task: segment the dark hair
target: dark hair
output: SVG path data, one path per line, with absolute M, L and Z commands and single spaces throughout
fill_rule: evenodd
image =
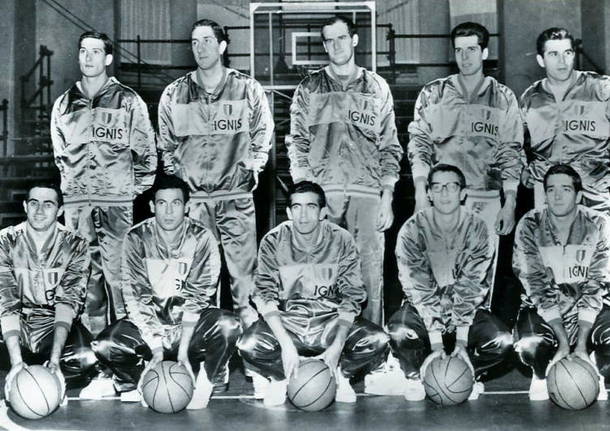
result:
M 477 36 L 478 40 L 478 43 L 482 50 L 488 47 L 489 39 L 489 33 L 487 29 L 482 25 L 478 23 L 472 22 L 465 22 L 458 25 L 453 29 L 451 33 L 451 38 L 452 44 L 455 48 L 455 38 L 460 37 Z
M 153 185 L 151 189 L 151 198 L 154 203 L 156 196 L 157 192 L 161 190 L 174 189 L 179 189 L 182 191 L 184 203 L 188 202 L 190 198 L 190 189 L 188 185 L 181 179 L 177 177 L 172 175 L 158 174 Z
M 446 164 L 438 164 L 430 169 L 427 179 L 427 187 L 430 188 L 433 178 L 434 174 L 438 172 L 453 172 L 458 176 L 460 188 L 461 190 L 466 188 L 466 180 L 464 175 L 462 171 L 457 167 L 452 165 Z
M 88 31 L 80 35 L 78 42 L 78 49 L 80 50 L 81 46 L 81 42 L 86 38 L 90 38 L 102 40 L 104 44 L 104 50 L 106 55 L 110 55 L 113 54 L 113 44 L 111 39 L 104 33 L 99 32 L 95 31 Z
M 202 19 L 195 22 L 192 26 L 191 35 L 195 30 L 197 28 L 206 26 L 211 28 L 216 38 L 218 43 L 224 41 L 229 45 L 229 40 L 223 28 L 216 22 L 212 20 L 208 19 Z
M 575 45 L 574 38 L 570 32 L 567 29 L 558 27 L 553 27 L 543 31 L 538 37 L 536 43 L 536 48 L 539 55 L 543 56 L 544 54 L 545 45 L 548 40 L 562 40 L 566 39 L 570 40 L 572 49 Z
M 292 204 L 292 197 L 294 194 L 311 192 L 318 195 L 318 205 L 322 208 L 326 206 L 326 200 L 325 193 L 321 186 L 315 183 L 308 181 L 302 181 L 292 185 L 288 189 L 288 206 L 290 207 Z
M 324 37 L 323 32 L 324 27 L 332 25 L 338 22 L 343 22 L 347 27 L 350 37 L 357 33 L 353 21 L 349 18 L 343 15 L 336 15 L 325 20 L 322 24 L 320 28 L 320 34 L 323 41 L 324 41 Z
M 29 200 L 32 189 L 37 188 L 44 188 L 54 190 L 57 196 L 57 203 L 60 208 L 63 204 L 63 196 L 60 187 L 59 182 L 51 181 L 44 181 L 40 180 L 31 184 L 28 190 L 26 198 L 26 202 Z
M 546 193 L 548 180 L 550 176 L 560 174 L 564 174 L 570 176 L 572 180 L 575 191 L 576 192 L 582 191 L 583 187 L 581 178 L 577 171 L 570 166 L 566 164 L 557 164 L 549 168 L 545 174 L 543 181 L 544 190 Z

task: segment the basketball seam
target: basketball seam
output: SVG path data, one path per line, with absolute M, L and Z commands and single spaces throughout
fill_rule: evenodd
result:
M 296 399 L 299 393 L 303 388 L 304 387 L 321 373 L 326 371 L 327 369 L 328 368 L 324 368 L 320 370 L 317 373 L 312 376 L 305 382 L 304 382 L 294 394 L 292 398 L 293 400 Z

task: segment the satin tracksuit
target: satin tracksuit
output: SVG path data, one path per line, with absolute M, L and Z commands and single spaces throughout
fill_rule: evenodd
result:
M 252 290 L 257 248 L 255 211 L 252 192 L 257 183 L 258 174 L 266 164 L 274 127 L 273 119 L 263 87 L 255 80 L 233 69 L 225 68 L 225 74 L 222 81 L 213 93 L 208 93 L 197 80 L 196 72 L 192 72 L 168 85 L 163 92 L 159 105 L 159 145 L 162 151 L 165 172 L 182 178 L 191 187 L 190 217 L 201 222 L 212 231 L 221 244 L 231 281 L 231 288 L 234 310 L 241 312 L 249 310 L 249 297 Z
M 189 357 L 195 367 L 203 361 L 208 378 L 215 383 L 224 383 L 227 363 L 235 348 L 235 344 L 241 333 L 241 325 L 238 318 L 229 312 L 213 307 L 220 268 L 220 260 L 217 242 L 209 231 L 196 221 L 185 218 L 175 243 L 167 245 L 161 237 L 155 218 L 150 218 L 133 227 L 126 236 L 123 249 L 121 271 L 121 287 L 127 310 L 127 317 L 116 322 L 104 330 L 92 343 L 92 347 L 100 362 L 112 370 L 116 388 L 121 392 L 135 389 L 144 368 L 144 360 L 149 360 L 153 353 L 163 349 L 165 359 L 176 358 L 183 326 L 195 326 L 189 348 Z
M 485 77 L 469 97 L 458 74 L 427 83 L 421 91 L 416 102 L 413 121 L 409 125 L 410 140 L 408 146 L 408 155 L 414 182 L 425 180 L 432 166 L 441 163 L 457 166 L 465 175 L 467 188 L 466 207 L 486 221 L 492 237 L 496 243 L 496 257 L 491 268 L 491 285 L 492 290 L 496 270 L 498 239 L 495 228 L 497 214 L 501 208 L 500 191 L 516 193 L 525 160 L 523 149 L 523 130 L 516 97 L 510 89 L 490 77 Z M 492 295 L 488 297 L 491 304 Z
M 83 312 L 90 261 L 86 240 L 57 223 L 48 242 L 43 245 L 40 254 L 36 253 L 37 247 L 32 236 L 28 233 L 27 222 L 0 230 L 0 320 L 3 338 L 0 347 L 0 357 L 5 367 L 10 364 L 8 353 L 4 340 L 10 335 L 19 335 L 24 361 L 29 364 L 44 362 L 50 358 L 55 326 L 64 326 L 70 331 L 60 358 L 60 366 L 68 385 L 87 383 L 97 359 L 90 348 L 91 334 L 80 322 L 79 316 Z
M 347 231 L 328 221 L 321 221 L 312 244 L 306 244 L 295 230 L 291 221 L 286 221 L 270 231 L 261 242 L 256 278 L 256 289 L 252 298 L 264 319 L 274 315 L 279 317 L 300 355 L 317 355 L 323 353 L 332 342 L 339 326 L 347 326 L 349 330 L 340 360 L 341 371 L 349 378 L 357 372 L 368 373 L 384 361 L 388 353 L 387 336 L 379 326 L 365 319 L 357 317 L 360 312 L 360 304 L 367 296 L 362 282 L 359 258 L 354 241 Z M 263 319 L 259 321 L 246 330 L 238 345 L 238 349 L 248 365 L 260 374 L 280 380 L 284 378 L 280 346 L 269 326 Z
M 79 82 L 59 97 L 54 104 L 51 117 L 51 133 L 55 162 L 60 170 L 66 223 L 69 228 L 78 232 L 89 241 L 92 264 L 92 271 L 87 290 L 86 308 L 83 320 L 93 333 L 97 334 L 109 323 L 125 315 L 124 305 L 119 290 L 120 254 L 123 237 L 133 222 L 133 200 L 153 184 L 157 163 L 157 157 L 154 132 L 150 122 L 146 105 L 134 91 L 118 82 L 114 77 L 110 77 L 104 85 L 92 99 L 84 95 Z
M 443 337 L 453 343 L 457 337 L 467 341 L 467 348 L 478 379 L 489 370 L 506 360 L 512 349 L 511 335 L 508 329 L 501 321 L 491 314 L 485 304 L 485 299 L 490 292 L 489 268 L 492 264 L 495 251 L 493 239 L 491 239 L 485 222 L 476 215 L 461 207 L 458 224 L 452 232 L 446 233 L 435 222 L 433 208 L 427 208 L 413 215 L 402 227 L 397 238 L 396 253 L 400 279 L 405 297 L 402 308 L 391 317 L 387 325 L 393 354 L 397 357 L 406 376 L 410 378 L 418 377 L 420 367 L 431 351 L 431 345 L 443 344 Z
M 383 189 L 393 190 L 398 177 L 403 150 L 398 140 L 392 96 L 388 85 L 382 77 L 363 68 L 358 68 L 357 76 L 347 84 L 342 83 L 332 72 L 328 66 L 311 74 L 300 83 L 294 94 L 290 110 L 291 119 L 290 134 L 285 138 L 290 162 L 290 172 L 294 181 L 307 180 L 320 184 L 325 191 L 327 199 L 328 220 L 346 227 L 356 242 L 361 259 L 362 273 L 368 296 L 368 302 L 363 311 L 363 316 L 377 325 L 383 325 L 383 274 L 384 234 L 376 229 L 377 219 L 380 208 L 380 195 Z
M 575 71 L 574 82 L 560 101 L 556 100 L 545 79 L 536 82 L 525 91 L 521 97 L 520 104 L 522 119 L 529 134 L 532 160 L 527 168 L 528 178 L 526 186 L 534 187 L 536 208 L 541 209 L 545 201 L 542 182 L 547 169 L 556 163 L 569 164 L 580 174 L 583 184 L 583 201 L 585 205 L 610 215 L 610 147 L 608 143 L 610 139 L 610 78 L 591 72 Z
M 546 369 L 557 348 L 557 340 L 549 322 L 561 322 L 566 330 L 571 346 L 577 342 L 579 322 L 586 322 L 594 325 L 587 346 L 595 352 L 597 363 L 601 373 L 606 376 L 610 376 L 610 302 L 607 296 L 607 286 L 610 281 L 610 239 L 609 220 L 601 213 L 583 206 L 578 206 L 576 217 L 571 227 L 567 240 L 563 244 L 546 208 L 529 211 L 518 224 L 515 237 L 513 261 L 513 269 L 523 285 L 522 306 L 517 320 L 515 348 L 522 362 L 531 367 L 539 378 L 544 378 Z

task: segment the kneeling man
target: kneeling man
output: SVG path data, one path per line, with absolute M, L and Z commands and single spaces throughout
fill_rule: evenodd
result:
M 193 398 L 186 409 L 198 409 L 207 407 L 215 383 L 222 384 L 227 370 L 226 366 L 242 331 L 239 319 L 232 313 L 213 307 L 219 277 L 220 261 L 217 243 L 210 231 L 197 222 L 186 217 L 186 204 L 189 198 L 189 187 L 177 177 L 158 177 L 154 187 L 154 200 L 150 206 L 155 216 L 133 227 L 126 236 L 122 254 L 121 289 L 126 303 L 127 317 L 118 321 L 101 332 L 91 345 L 99 360 L 113 372 L 113 382 L 108 379 L 98 380 L 81 392 L 81 399 L 120 392 L 123 401 L 137 401 L 141 399 L 136 386 L 145 372 L 163 360 L 176 359 L 193 374 L 191 363 L 200 365 Z M 145 369 L 144 360 L 149 363 Z
M 346 230 L 325 220 L 326 202 L 324 191 L 315 183 L 304 181 L 293 185 L 289 191 L 287 214 L 289 219 L 266 234 L 260 245 L 253 300 L 263 317 L 246 331 L 238 344 L 239 351 L 246 362 L 256 372 L 272 380 L 264 390 L 264 404 L 268 406 L 283 404 L 286 398 L 287 379 L 298 369 L 300 356 L 316 356 L 324 361 L 335 374 L 337 381 L 336 402 L 356 402 L 356 395 L 348 379 L 358 373 L 368 373 L 384 361 L 388 353 L 387 336 L 378 325 L 359 317 L 361 304 L 367 297 L 361 274 L 361 265 L 354 240 Z
M 516 230 L 513 259 L 513 269 L 523 285 L 522 306 L 517 320 L 515 349 L 518 353 L 521 361 L 532 368 L 533 375 L 529 392 L 530 400 L 548 400 L 548 392 L 545 376 L 550 364 L 569 356 L 576 356 L 591 362 L 589 352 L 595 351 L 594 359 L 602 376 L 610 375 L 610 303 L 607 293 L 607 287 L 610 282 L 610 238 L 609 221 L 604 214 L 577 204 L 582 199 L 583 187 L 580 176 L 570 165 L 553 165 L 545 174 L 543 182 L 547 206 L 529 212 L 521 219 Z M 599 399 L 608 399 L 603 377 L 601 377 Z
M 512 350 L 512 338 L 506 326 L 485 307 L 492 278 L 495 244 L 484 221 L 464 207 L 466 180 L 460 169 L 452 165 L 438 164 L 430 170 L 427 181 L 427 194 L 432 206 L 415 213 L 402 227 L 398 235 L 396 249 L 400 281 L 405 295 L 402 307 L 391 318 L 387 325 L 393 355 L 398 358 L 406 379 L 404 383 L 404 397 L 411 402 L 425 399 L 425 391 L 421 380 L 429 363 L 436 357 L 448 355 L 461 357 L 473 370 L 475 384 L 469 399 L 477 399 L 484 389 L 482 380 L 490 369 L 505 361 Z
M 88 375 L 97 361 L 90 348 L 91 334 L 80 322 L 86 295 L 86 288 L 90 267 L 89 253 L 87 241 L 58 223 L 57 219 L 63 213 L 62 196 L 57 186 L 49 184 L 32 186 L 23 205 L 28 220 L 15 226 L 8 227 L 0 231 L 0 319 L 2 334 L 0 357 L 4 363 L 9 359 L 11 368 L 5 382 L 5 393 L 8 400 L 8 390 L 15 375 L 28 364 L 45 362 L 63 383 L 65 377 L 69 386 L 88 381 Z M 68 400 L 62 396 L 63 402 Z

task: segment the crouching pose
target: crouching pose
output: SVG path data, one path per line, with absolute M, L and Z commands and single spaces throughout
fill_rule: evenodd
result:
M 50 184 L 31 187 L 24 203 L 27 221 L 0 231 L 0 318 L 2 333 L 0 344 L 0 358 L 5 363 L 9 358 L 11 368 L 5 383 L 6 395 L 15 375 L 27 364 L 44 362 L 62 381 L 66 380 L 69 385 L 88 383 L 88 375 L 97 361 L 90 348 L 91 334 L 80 322 L 79 317 L 83 310 L 90 263 L 87 241 L 58 223 L 57 218 L 63 213 L 62 196 L 58 188 Z
M 356 395 L 348 379 L 357 373 L 368 373 L 384 361 L 388 352 L 388 337 L 379 326 L 358 316 L 361 310 L 361 304 L 367 297 L 361 274 L 361 266 L 354 240 L 346 230 L 325 220 L 325 195 L 321 187 L 314 183 L 303 181 L 293 186 L 289 191 L 288 221 L 279 225 L 265 236 L 260 245 L 253 300 L 263 317 L 246 331 L 237 346 L 241 354 L 251 369 L 272 380 L 264 390 L 264 405 L 281 405 L 286 399 L 287 380 L 299 365 L 299 355 L 317 356 L 324 361 L 335 374 L 337 381 L 336 402 L 356 402 Z
M 173 177 L 160 177 L 156 183 L 151 209 L 155 216 L 133 227 L 126 236 L 122 257 L 122 293 L 126 302 L 127 316 L 102 331 L 92 344 L 92 348 L 102 364 L 113 372 L 113 380 L 105 379 L 96 380 L 81 392 L 81 398 L 91 398 L 120 392 L 123 401 L 140 401 L 140 395 L 136 388 L 141 377 L 162 360 L 177 360 L 193 374 L 191 362 L 200 368 L 195 384 L 194 396 L 187 409 L 206 408 L 215 383 L 223 384 L 227 371 L 227 364 L 242 331 L 239 319 L 231 313 L 212 307 L 217 286 L 220 264 L 217 242 L 206 228 L 185 216 L 189 192 L 188 186 L 180 179 Z M 145 369 L 145 359 L 149 363 Z
M 465 198 L 465 177 L 456 166 L 440 164 L 431 169 L 427 181 L 427 192 L 432 206 L 417 213 L 405 223 L 398 234 L 396 252 L 400 279 L 405 296 L 403 306 L 391 318 L 387 325 L 393 355 L 398 358 L 407 380 L 403 382 L 405 398 L 410 401 L 424 400 L 425 393 L 421 378 L 432 359 L 449 353 L 466 361 L 473 369 L 476 382 L 469 399 L 477 399 L 484 388 L 481 380 L 489 370 L 503 362 L 512 350 L 511 335 L 503 323 L 489 312 L 484 305 L 489 292 L 495 246 L 484 221 L 461 206 Z
M 545 376 L 548 365 L 572 354 L 590 362 L 589 351 L 595 351 L 594 358 L 602 376 L 610 375 L 610 310 L 606 287 L 610 281 L 609 268 L 610 260 L 610 233 L 607 218 L 601 213 L 577 204 L 582 197 L 582 183 L 579 174 L 569 165 L 553 165 L 545 175 L 543 181 L 547 205 L 543 208 L 530 211 L 520 221 L 517 228 L 514 245 L 513 268 L 525 289 L 516 329 L 517 340 L 515 348 L 522 362 L 534 369 L 529 394 L 531 400 L 548 400 L 548 393 Z M 600 378 L 600 399 L 608 399 L 604 381 Z

